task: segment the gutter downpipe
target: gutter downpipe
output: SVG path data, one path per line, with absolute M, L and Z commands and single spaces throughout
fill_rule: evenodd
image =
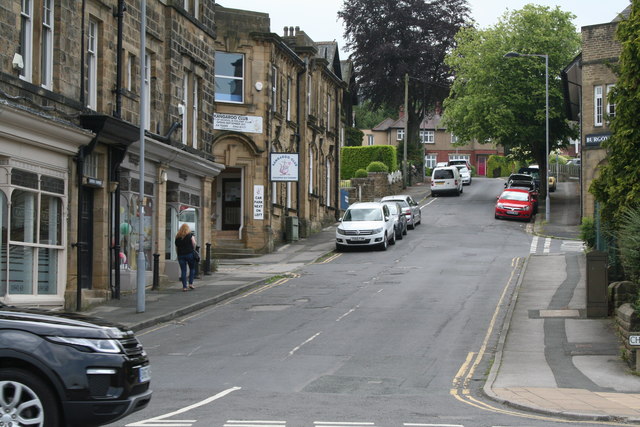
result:
M 78 197 L 77 235 L 76 243 L 70 246 L 77 249 L 76 260 L 76 289 L 76 311 L 81 311 L 82 303 L 82 289 L 80 281 L 82 274 L 82 263 L 80 261 L 81 248 L 82 242 L 80 242 L 80 222 L 83 199 L 82 184 L 84 159 L 85 155 L 84 150 L 81 146 L 76 157 Z M 81 13 L 81 45 L 80 78 L 80 104 L 85 108 L 85 100 L 84 79 L 85 75 L 84 64 L 85 59 L 84 52 L 85 22 L 85 16 L 86 0 L 82 0 Z M 95 139 L 91 143 L 95 141 Z
M 140 102 L 139 121 L 140 119 L 139 140 L 140 148 L 139 153 L 140 157 L 139 176 L 139 203 L 138 212 L 139 218 L 138 241 L 139 245 L 137 257 L 137 275 L 136 302 L 137 300 L 136 312 L 141 313 L 145 312 L 145 290 L 146 282 L 145 278 L 146 268 L 144 253 L 144 193 L 145 171 L 145 128 L 146 106 L 147 91 L 145 87 L 146 43 L 146 0 L 141 0 L 140 45 Z
M 301 78 L 308 70 L 308 58 L 305 56 L 303 69 L 297 73 L 296 78 L 296 123 L 297 127 L 296 140 L 296 150 L 299 156 L 298 163 L 299 168 L 302 163 L 300 153 L 301 131 L 302 131 L 301 124 L 301 117 L 304 113 L 302 104 L 301 103 Z M 298 181 L 296 184 L 297 195 L 296 196 L 296 213 L 298 217 L 300 217 L 300 211 L 301 189 L 300 178 L 302 175 L 298 169 Z M 300 221 L 300 218 L 297 220 Z

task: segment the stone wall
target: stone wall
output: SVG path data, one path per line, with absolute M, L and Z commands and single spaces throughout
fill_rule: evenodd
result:
M 628 281 L 612 282 L 608 287 L 609 295 L 610 307 L 615 315 L 615 326 L 621 341 L 623 349 L 622 357 L 633 370 L 640 371 L 639 364 L 640 360 L 637 356 L 640 346 L 630 346 L 629 341 L 629 335 L 640 335 L 640 319 L 634 309 L 632 304 L 636 301 L 638 293 L 639 285 Z
M 366 178 L 352 178 L 351 183 L 352 187 L 348 189 L 349 191 L 349 204 L 357 202 L 370 202 L 378 200 L 385 196 L 396 194 L 401 194 L 403 189 L 402 180 L 389 185 L 388 173 L 384 172 L 370 172 Z

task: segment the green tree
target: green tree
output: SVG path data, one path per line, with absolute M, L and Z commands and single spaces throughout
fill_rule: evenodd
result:
M 616 35 L 622 46 L 619 62 L 619 77 L 612 95 L 612 101 L 616 106 L 615 116 L 611 118 L 610 127 L 613 135 L 603 145 L 607 150 L 607 163 L 600 167 L 600 174 L 591 184 L 590 191 L 600 203 L 602 217 L 612 229 L 618 228 L 623 216 L 628 209 L 640 206 L 640 47 L 638 39 L 640 33 L 640 0 L 633 0 L 630 17 L 619 23 Z
M 350 127 L 346 127 L 346 137 L 345 146 L 362 146 L 363 141 L 364 137 L 364 133 L 360 130 L 356 128 Z
M 404 104 L 405 74 L 411 76 L 409 93 L 408 122 L 408 145 L 420 146 L 418 131 L 421 118 L 433 110 L 436 104 L 444 99 L 448 93 L 451 71 L 444 62 L 446 54 L 453 48 L 455 35 L 468 19 L 469 9 L 466 0 L 443 0 L 435 1 L 413 0 L 344 0 L 342 9 L 337 14 L 345 23 L 346 48 L 352 52 L 351 57 L 355 65 L 361 95 L 372 103 L 375 108 L 385 105 L 397 109 Z
M 577 137 L 577 130 L 565 117 L 560 72 L 575 56 L 580 46 L 580 38 L 572 22 L 574 15 L 556 8 L 528 4 L 519 10 L 507 12 L 495 26 L 487 29 L 464 28 L 456 36 L 457 46 L 447 57 L 447 63 L 454 71 L 456 76 L 449 96 L 444 103 L 444 126 L 458 137 L 459 141 L 468 142 L 474 139 L 481 143 L 498 143 L 519 160 L 527 160 L 533 158 L 543 167 L 547 162 L 546 133 L 545 58 L 536 56 L 528 57 L 504 58 L 505 54 L 513 51 L 523 54 L 548 55 L 549 81 L 549 151 L 566 146 L 572 138 Z M 547 179 L 547 170 L 541 167 L 542 182 Z

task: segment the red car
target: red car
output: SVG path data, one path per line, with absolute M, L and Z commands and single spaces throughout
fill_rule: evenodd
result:
M 495 210 L 495 218 L 498 219 L 505 218 L 522 219 L 528 222 L 531 220 L 534 212 L 534 202 L 532 196 L 528 190 L 522 189 L 505 189 L 497 199 Z

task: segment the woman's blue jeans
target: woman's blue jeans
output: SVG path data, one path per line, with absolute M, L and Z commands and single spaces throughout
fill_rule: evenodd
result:
M 187 264 L 189 268 L 189 273 L 188 284 L 192 286 L 195 275 L 195 259 L 193 253 L 190 253 L 187 255 L 178 256 L 178 261 L 180 266 L 181 274 L 181 281 L 184 289 L 187 287 Z

